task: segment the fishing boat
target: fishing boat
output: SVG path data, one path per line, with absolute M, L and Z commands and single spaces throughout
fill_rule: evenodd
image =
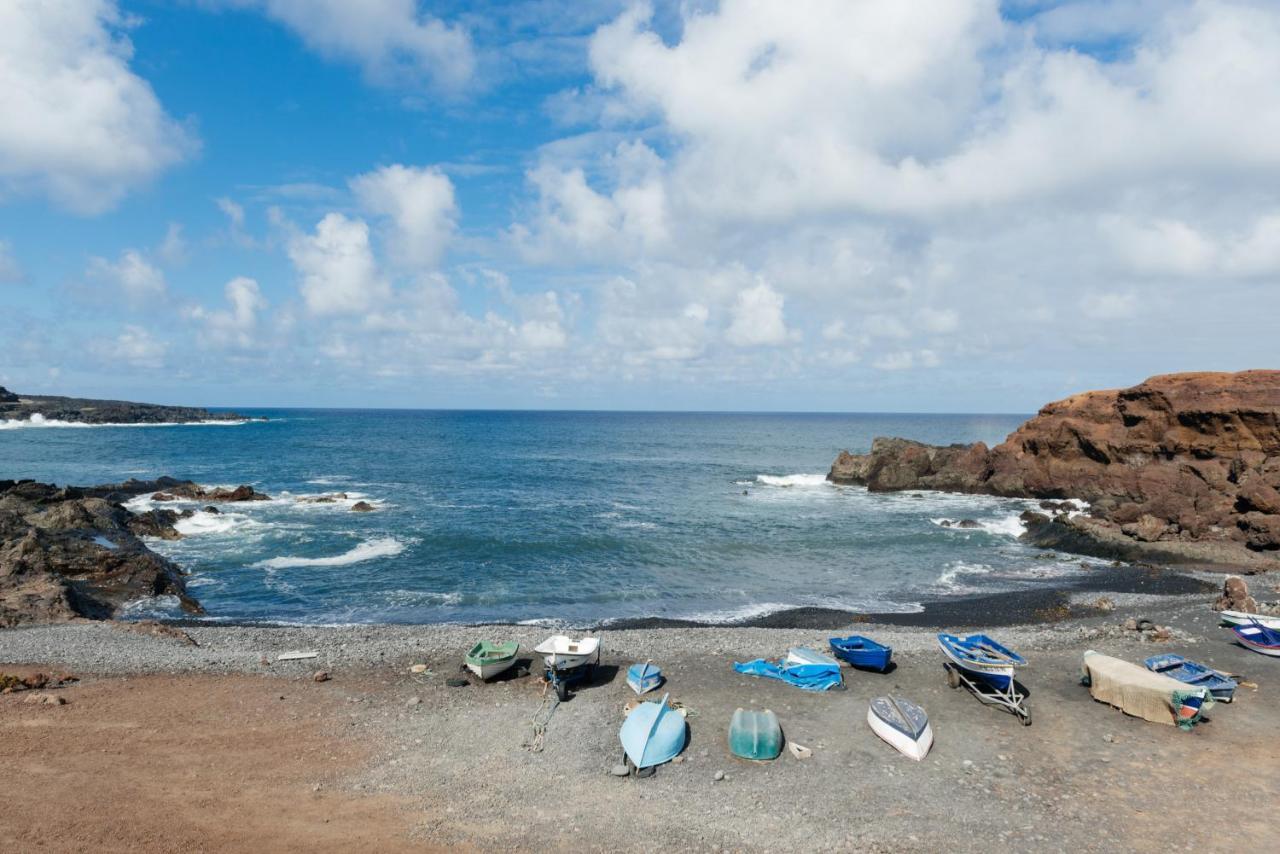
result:
M 1147 658 L 1144 663 L 1148 670 L 1168 676 L 1184 683 L 1208 689 L 1214 700 L 1228 703 L 1232 701 L 1238 683 L 1221 672 L 1187 659 L 1177 654 L 1168 653 Z
M 1237 611 L 1226 610 L 1219 613 L 1220 620 L 1223 625 L 1234 626 L 1244 626 L 1258 624 L 1273 630 L 1280 631 L 1280 617 L 1270 616 Z
M 1081 681 L 1089 690 L 1094 699 L 1120 709 L 1126 713 L 1153 722 L 1174 725 L 1187 731 L 1201 720 L 1203 712 L 1215 702 L 1207 687 L 1188 684 L 1163 674 L 1154 672 L 1133 663 L 1087 650 L 1083 657 Z
M 661 670 L 649 660 L 643 663 L 634 664 L 627 670 L 627 683 L 638 696 L 658 688 L 664 680 Z
M 483 639 L 474 645 L 465 656 L 465 666 L 482 680 L 488 680 L 511 668 L 515 663 L 519 646 L 518 642 L 512 641 L 495 643 Z
M 805 666 L 834 667 L 838 668 L 839 664 L 834 658 L 807 647 L 794 647 L 789 649 L 783 665 L 789 667 Z
M 871 699 L 867 714 L 868 724 L 877 735 L 904 755 L 917 761 L 921 760 L 928 754 L 933 742 L 933 733 L 926 713 L 923 708 L 905 699 L 888 696 L 882 696 Z
M 728 736 L 730 750 L 734 755 L 744 759 L 762 761 L 775 759 L 781 753 L 783 740 L 780 726 L 776 714 L 769 710 L 759 711 L 737 708 L 732 716 Z
M 884 672 L 888 669 L 893 651 L 889 646 L 882 645 L 866 637 L 860 636 L 850 636 L 842 638 L 830 638 L 829 643 L 831 650 L 835 657 L 844 661 L 855 668 Z
M 1250 649 L 1261 654 L 1273 657 L 1280 657 L 1280 632 L 1269 628 L 1259 623 L 1255 623 L 1247 626 L 1231 626 L 1232 630 L 1241 644 Z
M 687 727 L 685 717 L 667 705 L 669 694 L 665 694 L 660 701 L 642 703 L 628 714 L 619 731 L 619 738 L 628 759 L 639 770 L 670 761 L 683 750 L 687 739 Z
M 1006 689 L 1013 683 L 1015 668 L 1027 665 L 1021 656 L 985 635 L 977 634 L 963 638 L 943 633 L 937 636 L 942 651 L 954 665 L 998 689 Z
M 569 670 L 589 663 L 594 664 L 599 662 L 600 639 L 588 637 L 576 640 L 563 635 L 553 635 L 534 648 L 534 652 L 543 656 L 548 669 Z

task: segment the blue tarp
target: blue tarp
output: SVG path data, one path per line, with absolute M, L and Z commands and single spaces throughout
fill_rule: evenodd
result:
M 839 666 L 816 664 L 786 665 L 758 659 L 745 663 L 735 663 L 734 668 L 737 672 L 753 676 L 778 679 L 805 690 L 816 691 L 825 691 L 843 684 Z

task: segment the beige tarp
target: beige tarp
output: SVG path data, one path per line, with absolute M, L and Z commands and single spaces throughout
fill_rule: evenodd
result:
M 1091 651 L 1084 653 L 1083 674 L 1090 679 L 1090 691 L 1094 699 L 1107 703 L 1129 714 L 1153 722 L 1178 726 L 1176 693 L 1182 696 L 1201 693 L 1205 690 L 1198 689 L 1167 676 L 1150 671 L 1139 665 Z

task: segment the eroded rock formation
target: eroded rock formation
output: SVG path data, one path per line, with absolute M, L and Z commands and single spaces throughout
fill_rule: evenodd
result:
M 1049 547 L 1124 558 L 1280 567 L 1280 371 L 1259 370 L 1236 373 L 1188 373 L 1156 376 L 1130 389 L 1086 392 L 1049 404 L 994 449 L 982 443 L 936 447 L 902 439 L 876 439 L 868 455 L 840 454 L 827 477 L 835 483 L 864 484 L 872 491 L 927 489 L 1049 499 L 1080 498 L 1092 504 L 1089 516 L 1043 516 L 1029 521 L 1029 538 Z

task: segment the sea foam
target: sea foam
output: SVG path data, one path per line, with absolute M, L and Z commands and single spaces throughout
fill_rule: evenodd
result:
M 808 487 L 823 486 L 827 484 L 826 475 L 821 473 L 817 474 L 800 473 L 780 476 L 763 474 L 757 475 L 756 482 L 762 485 L 780 487 Z
M 289 557 L 278 557 L 256 562 L 253 566 L 258 568 L 277 569 L 300 567 L 324 567 L 343 566 L 397 555 L 403 552 L 405 547 L 401 541 L 393 537 L 383 537 L 363 542 L 343 554 L 329 557 L 315 558 Z

